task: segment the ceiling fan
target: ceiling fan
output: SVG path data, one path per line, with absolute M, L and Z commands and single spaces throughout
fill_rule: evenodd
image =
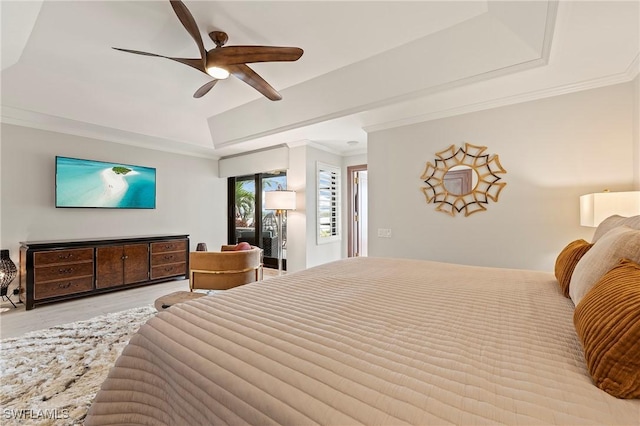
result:
M 252 46 L 224 46 L 228 40 L 227 33 L 220 31 L 213 31 L 208 34 L 216 47 L 207 51 L 204 46 L 198 27 L 191 13 L 181 0 L 170 0 L 171 5 L 181 23 L 195 41 L 200 52 L 200 58 L 176 58 L 145 52 L 114 47 L 113 49 L 134 54 L 164 58 L 187 65 L 214 78 L 197 89 L 193 96 L 195 98 L 200 98 L 209 92 L 216 84 L 220 80 L 226 79 L 231 74 L 248 84 L 272 101 L 281 100 L 282 96 L 246 63 L 285 61 L 296 61 L 302 56 L 303 50 L 296 47 Z

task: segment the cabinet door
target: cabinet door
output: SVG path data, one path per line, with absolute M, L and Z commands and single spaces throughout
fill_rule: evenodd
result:
M 145 281 L 149 279 L 149 244 L 134 244 L 124 246 L 124 255 L 125 259 L 124 266 L 124 283 L 127 284 Z
M 96 250 L 96 288 L 103 288 L 122 285 L 124 276 L 123 269 L 123 246 L 109 246 L 105 247 L 98 247 Z

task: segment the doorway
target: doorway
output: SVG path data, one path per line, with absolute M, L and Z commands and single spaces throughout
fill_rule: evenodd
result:
M 349 213 L 348 236 L 348 257 L 367 257 L 368 235 L 368 211 L 367 207 L 368 203 L 368 178 L 367 165 L 347 166 L 348 183 L 348 201 Z
M 283 218 L 282 235 L 277 235 L 275 211 L 266 209 L 264 205 L 264 192 L 286 188 L 287 182 L 286 171 L 275 172 L 233 177 L 228 179 L 228 244 L 234 245 L 244 241 L 263 249 L 263 261 L 265 267 L 277 268 L 277 259 L 278 245 L 281 244 L 283 249 L 283 270 L 286 270 L 286 214 Z

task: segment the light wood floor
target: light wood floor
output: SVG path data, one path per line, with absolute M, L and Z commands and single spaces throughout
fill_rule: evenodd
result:
M 74 300 L 38 306 L 34 309 L 26 311 L 23 304 L 17 302 L 17 296 L 12 296 L 17 305 L 17 309 L 13 308 L 10 303 L 6 301 L 1 304 L 2 308 L 11 307 L 8 311 L 0 313 L 0 339 L 16 337 L 25 333 L 67 323 L 84 320 L 108 313 L 117 312 L 146 305 L 152 305 L 157 298 L 175 291 L 189 291 L 189 280 L 175 280 L 169 282 L 144 286 L 136 288 L 82 298 Z M 277 275 L 277 271 L 265 268 L 264 273 L 264 279 Z

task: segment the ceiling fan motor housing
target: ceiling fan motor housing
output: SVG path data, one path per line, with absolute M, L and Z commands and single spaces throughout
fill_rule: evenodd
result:
M 214 42 L 217 47 L 221 47 L 225 45 L 226 44 L 228 40 L 228 36 L 225 32 L 219 31 L 213 31 L 209 33 L 209 36 L 213 42 Z

